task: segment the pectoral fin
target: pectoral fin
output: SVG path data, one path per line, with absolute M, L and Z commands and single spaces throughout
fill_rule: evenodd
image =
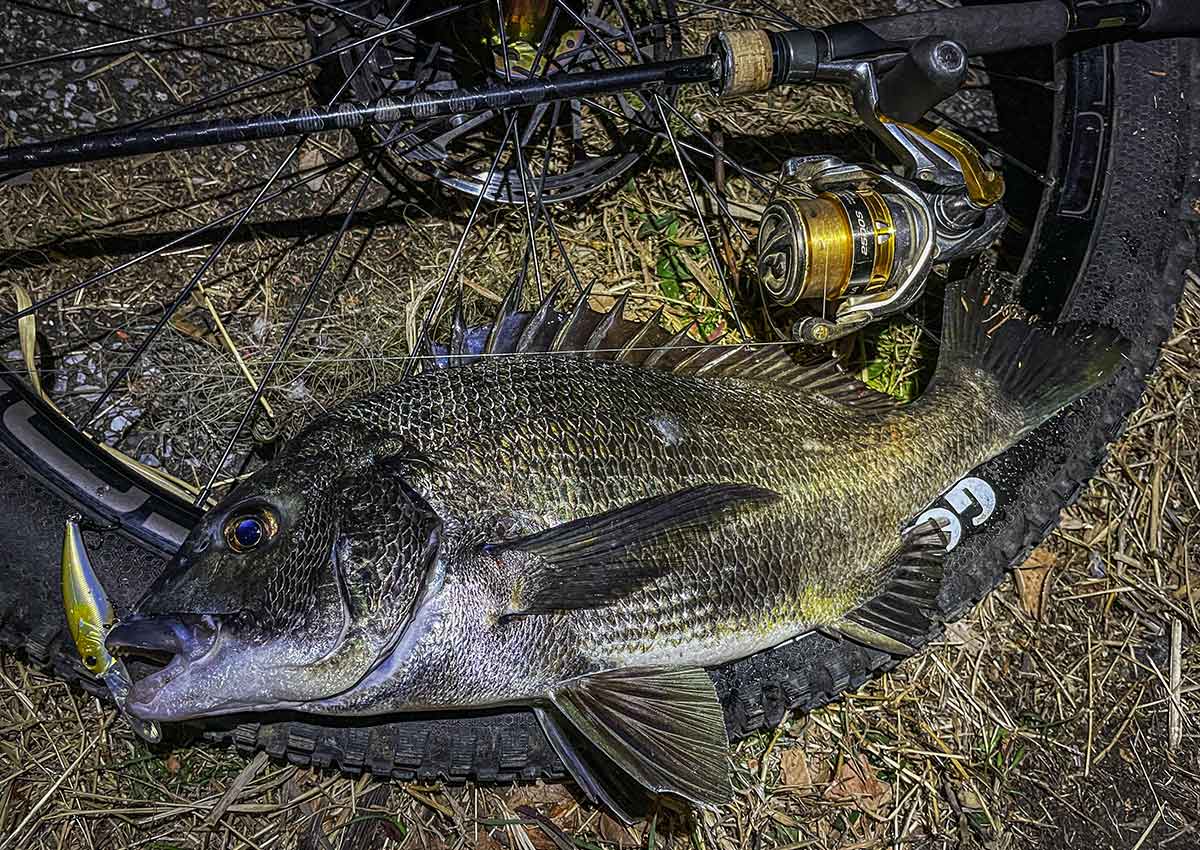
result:
M 848 613 L 834 626 L 835 630 L 861 643 L 898 655 L 911 655 L 926 640 L 938 614 L 937 597 L 942 585 L 947 539 L 940 525 L 933 519 L 906 531 L 898 550 L 884 567 L 885 580 L 881 592 L 869 601 Z
M 730 766 L 724 716 L 709 675 L 702 669 L 635 668 L 605 672 L 576 679 L 550 694 L 556 713 L 544 710 L 538 714 L 551 740 L 580 785 L 593 796 L 627 814 L 628 806 L 617 801 L 637 797 L 618 785 L 622 776 L 632 780 L 647 794 L 676 796 L 696 805 L 719 805 L 731 799 Z
M 539 555 L 542 559 L 531 568 L 522 586 L 516 590 L 508 616 L 604 606 L 621 598 L 676 567 L 668 547 L 656 545 L 670 532 L 683 532 L 714 523 L 731 510 L 759 507 L 780 498 L 776 492 L 744 484 L 712 484 L 689 488 L 665 495 L 647 498 L 615 510 L 565 523 L 538 533 L 503 542 L 487 544 L 485 550 L 493 553 L 516 550 Z

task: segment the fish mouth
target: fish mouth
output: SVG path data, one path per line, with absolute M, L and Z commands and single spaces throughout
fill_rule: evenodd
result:
M 132 713 L 144 720 L 172 720 L 185 719 L 177 708 L 160 704 L 159 696 L 175 678 L 186 672 L 192 664 L 204 658 L 216 645 L 220 630 L 220 622 L 212 615 L 173 614 L 130 618 L 119 623 L 110 631 L 104 643 L 114 657 L 140 661 L 152 671 L 133 682 L 127 706 Z

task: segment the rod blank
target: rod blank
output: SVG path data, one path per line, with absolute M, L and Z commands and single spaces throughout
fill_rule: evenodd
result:
M 351 102 L 329 108 L 265 114 L 239 118 L 224 118 L 167 126 L 97 133 L 0 149 L 0 173 L 214 145 L 238 143 L 392 123 L 410 119 L 422 120 L 443 116 L 531 106 L 546 102 L 640 89 L 649 86 L 712 82 L 719 70 L 714 56 L 702 56 L 572 74 L 562 73 L 505 86 L 472 88 L 449 94 L 419 94 L 405 98 L 384 98 L 370 104 Z

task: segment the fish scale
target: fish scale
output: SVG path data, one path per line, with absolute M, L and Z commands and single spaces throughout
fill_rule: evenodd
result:
M 997 448 L 983 443 L 953 458 L 936 439 L 926 439 L 907 459 L 912 469 L 879 470 L 879 474 L 846 474 L 865 465 L 844 451 L 814 454 L 804 448 L 818 442 L 855 446 L 872 456 L 880 445 L 912 433 L 931 407 L 955 402 L 931 397 L 922 405 L 871 418 L 847 411 L 801 390 L 761 386 L 750 381 L 681 376 L 575 357 L 497 358 L 433 374 L 342 409 L 338 416 L 347 422 L 379 424 L 407 440 L 446 471 L 422 482 L 422 494 L 441 515 L 469 525 L 474 517 L 531 505 L 547 526 L 596 514 L 647 496 L 713 481 L 753 483 L 783 494 L 781 505 L 676 541 L 665 547 L 672 560 L 692 567 L 673 572 L 604 611 L 580 613 L 577 631 L 596 666 L 635 662 L 658 644 L 711 646 L 718 635 L 729 639 L 712 663 L 746 653 L 740 633 L 757 645 L 770 635 L 754 634 L 764 615 L 779 628 L 795 632 L 828 620 L 833 604 L 813 605 L 812 600 L 855 601 L 876 588 L 875 568 L 899 543 L 900 524 L 935 493 Z M 479 457 L 494 457 L 498 431 L 511 444 L 512 461 L 483 468 Z M 683 432 L 674 446 L 659 437 L 652 421 L 665 415 Z M 428 419 L 469 407 L 472 416 L 455 418 L 455 429 L 428 428 Z M 839 552 L 839 563 L 803 555 L 807 552 Z M 580 435 L 570 450 L 561 437 L 565 431 Z M 847 526 L 866 533 L 844 541 Z M 830 527 L 830 507 L 843 519 Z

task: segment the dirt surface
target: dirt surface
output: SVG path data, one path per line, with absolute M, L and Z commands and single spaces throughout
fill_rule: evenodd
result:
M 1200 280 L 1193 276 L 1157 374 L 1106 465 L 1049 541 L 975 611 L 950 627 L 943 642 L 840 702 L 739 743 L 735 753 L 735 803 L 694 820 L 660 819 L 625 829 L 588 804 L 572 785 L 491 786 L 402 783 L 347 777 L 206 748 L 145 748 L 106 708 L 4 656 L 0 665 L 0 846 L 28 848 L 380 848 L 717 848 L 742 850 L 820 848 L 1192 848 L 1200 844 L 1200 755 L 1196 577 L 1200 556 Z
M 146 749 L 103 707 L 5 657 L 0 658 L 0 848 L 522 848 L 856 848 L 1197 847 L 1200 818 L 1195 576 L 1200 560 L 1200 280 L 1193 278 L 1157 375 L 1102 472 L 1053 537 L 1007 583 L 928 652 L 839 703 L 742 742 L 736 750 L 736 803 L 694 819 L 661 818 L 626 830 L 584 801 L 572 786 L 479 787 L 389 783 L 324 773 L 206 748 Z M 54 170 L 0 186 L 0 296 L 9 310 L 13 283 L 41 298 L 183 236 L 167 250 L 38 312 L 47 351 L 42 377 L 53 399 L 82 425 L 101 392 L 225 233 L 221 226 L 191 236 L 189 231 L 250 201 L 291 147 L 281 142 Z M 356 161 L 315 179 L 312 173 L 357 150 L 351 137 L 332 135 L 304 148 L 279 179 L 297 186 L 252 214 L 88 427 L 96 437 L 193 485 L 244 473 L 254 438 L 244 433 L 222 467 L 222 452 L 336 234 L 364 169 Z M 256 422 L 259 436 L 289 431 L 330 404 L 395 380 L 471 211 L 470 199 L 419 180 L 399 194 L 391 181 L 373 181 L 268 387 Z M 9 143 L 131 121 L 305 58 L 300 20 L 284 14 L 180 36 L 177 44 L 125 45 L 35 68 L 0 72 L 0 127 Z M 672 329 L 697 321 L 706 335 L 729 323 L 670 148 L 660 144 L 629 180 L 552 209 L 559 238 L 599 304 L 629 290 L 639 316 L 665 304 Z M 722 126 L 732 153 L 770 174 L 787 154 L 834 150 L 850 159 L 874 152 L 839 92 L 819 89 L 728 106 L 691 94 L 678 107 L 695 122 Z M 0 6 L 0 64 L 148 31 L 264 9 L 260 2 L 44 2 L 55 11 L 88 16 L 82 24 L 22 3 Z M 458 270 L 469 318 L 487 315 L 522 266 L 524 209 L 484 206 L 471 232 Z M 309 69 L 248 89 L 232 109 L 312 103 Z M 885 6 L 832 2 L 787 5 L 807 23 L 824 23 Z M 537 236 L 546 281 L 571 276 L 545 226 Z M 913 339 L 887 368 L 899 395 L 919 363 L 906 358 Z M 727 195 L 752 206 L 763 198 L 734 174 Z M 964 120 L 988 121 L 986 103 L 963 107 Z M 1 350 L 15 364 L 22 355 L 11 334 Z M 734 266 L 745 252 L 730 229 Z M 701 18 L 694 38 L 716 22 Z

